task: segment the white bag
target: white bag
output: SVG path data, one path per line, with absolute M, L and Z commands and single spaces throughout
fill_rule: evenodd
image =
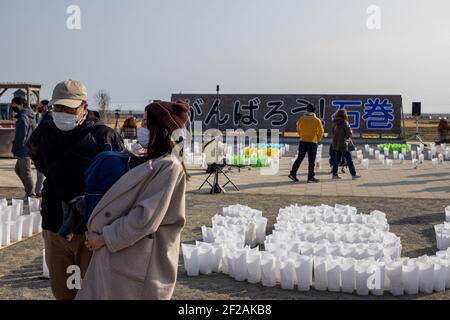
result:
M 10 206 L 6 206 L 0 213 L 0 221 L 3 222 L 7 222 L 9 223 L 12 219 L 12 207 Z
M 203 226 L 201 227 L 202 233 L 203 242 L 208 243 L 214 243 L 214 238 L 213 229 L 211 228 L 205 227 L 207 226 Z
M 342 291 L 346 293 L 353 293 L 356 287 L 355 261 L 354 259 L 350 258 L 348 259 L 343 259 L 340 264 L 341 273 Z
M 369 159 L 363 159 L 362 162 L 362 166 L 365 170 L 369 170 Z
M 16 218 L 21 216 L 22 211 L 21 210 L 21 203 L 20 203 L 16 201 L 11 207 L 12 216 L 12 220 L 16 221 L 17 220 Z
M 219 244 L 213 244 L 212 254 L 213 252 L 212 262 L 211 269 L 212 267 L 212 272 L 218 273 L 221 272 L 222 263 L 223 259 L 223 254 L 224 250 L 222 246 Z
M 245 249 L 241 249 L 235 253 L 235 257 L 234 262 L 235 262 L 234 267 L 234 279 L 241 282 L 247 280 L 247 252 Z
M 294 264 L 298 286 L 298 291 L 309 291 L 312 284 L 313 266 L 313 260 L 312 256 L 308 256 L 302 255 L 294 263 Z
M 402 295 L 404 294 L 403 273 L 403 264 L 400 260 L 395 262 L 389 263 L 386 266 L 386 274 L 389 279 L 390 286 L 390 290 L 391 294 L 395 296 Z
M 24 203 L 25 202 L 21 199 L 12 199 L 12 206 L 18 205 L 19 206 L 17 210 L 18 210 L 18 214 L 16 212 L 16 215 L 20 215 L 23 213 Z
M 30 215 L 25 215 L 26 216 L 23 216 L 22 238 L 27 238 L 32 236 L 33 234 L 33 221 L 34 217 Z
M 421 262 L 417 262 L 419 269 L 419 289 L 421 293 L 430 294 L 433 292 L 434 286 L 434 265 L 431 263 Z
M 2 247 L 7 246 L 9 246 L 11 243 L 11 229 L 10 227 L 11 221 L 7 221 L 7 222 L 4 221 L 0 222 L 0 223 L 2 226 L 2 237 L 0 240 L 0 244 Z
M 197 246 L 194 245 L 182 244 L 182 250 L 184 263 L 186 271 L 188 276 L 192 277 L 195 276 L 199 276 L 199 263 L 198 250 Z
M 446 280 L 447 276 L 445 272 L 447 270 L 439 263 L 434 263 L 433 288 L 435 292 L 444 292 L 446 287 Z
M 375 150 L 375 156 L 374 156 L 376 160 L 379 160 L 380 158 L 380 151 L 379 150 Z
M 419 288 L 420 274 L 419 267 L 415 264 L 411 264 L 413 265 L 404 265 L 403 268 L 403 277 L 404 289 L 405 293 L 411 295 L 415 295 L 419 293 Z
M 267 218 L 263 217 L 259 217 L 255 220 L 256 228 L 256 242 L 257 244 L 261 244 L 264 243 L 264 240 L 266 236 L 266 231 L 268 220 Z
M 368 280 L 370 275 L 367 271 L 368 267 L 368 266 L 367 262 L 363 261 L 357 261 L 355 265 L 356 290 L 357 295 L 365 296 L 369 294 Z
M 3 207 L 4 208 L 8 206 L 8 203 L 6 199 L 1 199 L 0 202 L 0 211 Z
M 339 263 L 336 261 L 331 260 L 327 260 L 326 262 L 327 278 L 327 286 L 329 291 L 332 292 L 339 292 L 341 289 L 341 269 Z
M 40 207 L 40 199 L 36 198 L 32 198 L 30 197 L 28 198 L 29 208 L 29 212 L 39 212 L 41 208 Z
M 42 217 L 40 213 L 38 212 L 34 212 L 30 215 L 33 216 L 33 233 L 40 233 L 42 230 Z
M 386 273 L 386 267 L 384 262 L 372 262 L 368 269 L 369 274 L 370 274 L 368 282 L 368 285 L 372 286 L 372 288 L 370 288 L 370 292 L 374 295 L 378 296 L 382 296 L 384 293 Z
M 214 259 L 213 249 L 211 245 L 199 244 L 197 244 L 198 249 L 198 253 L 199 269 L 200 274 L 207 274 L 205 275 L 212 273 L 212 267 Z
M 315 289 L 319 291 L 323 291 L 327 290 L 327 277 L 326 262 L 326 258 L 322 257 L 314 257 L 314 285 Z
M 274 287 L 276 284 L 276 261 L 275 257 L 271 254 L 265 253 L 263 253 L 261 257 L 261 281 L 263 286 L 270 287 Z
M 450 259 L 446 257 L 447 258 L 440 258 L 440 262 L 442 266 L 445 270 L 444 272 L 446 276 L 445 283 L 445 285 L 446 289 L 450 288 Z
M 247 264 L 248 282 L 254 284 L 261 282 L 261 254 L 259 253 L 249 253 L 247 257 Z
M 23 226 L 23 221 L 22 217 L 19 217 L 19 219 L 15 221 L 11 221 L 10 226 L 10 239 L 12 243 L 18 242 L 22 240 Z
M 284 289 L 289 290 L 293 290 L 296 279 L 296 275 L 293 263 L 290 259 L 280 259 L 279 263 L 280 275 L 281 288 Z

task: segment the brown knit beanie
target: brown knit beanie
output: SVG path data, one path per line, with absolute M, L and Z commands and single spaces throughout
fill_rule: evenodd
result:
M 171 102 L 157 101 L 147 106 L 146 110 L 155 117 L 158 122 L 168 130 L 171 135 L 175 130 L 183 128 L 189 117 L 189 107 L 184 101 Z

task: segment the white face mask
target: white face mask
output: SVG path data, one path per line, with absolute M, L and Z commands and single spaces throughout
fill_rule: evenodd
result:
M 139 144 L 145 148 L 147 148 L 149 141 L 149 130 L 146 128 L 142 128 L 142 127 L 138 129 L 137 136 Z
M 77 115 L 75 114 L 70 114 L 62 112 L 53 112 L 53 121 L 57 128 L 62 131 L 70 131 L 76 128 L 79 124 L 77 121 Z M 84 116 L 83 119 L 85 118 Z

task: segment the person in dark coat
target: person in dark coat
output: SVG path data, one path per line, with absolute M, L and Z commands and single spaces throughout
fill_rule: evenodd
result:
M 356 171 L 350 151 L 354 148 L 352 140 L 352 131 L 350 127 L 349 120 L 346 109 L 340 109 L 336 114 L 333 121 L 333 148 L 335 155 L 332 174 L 333 174 L 333 179 L 341 179 L 338 175 L 338 167 L 344 157 L 348 166 L 353 179 L 357 179 L 361 177 L 356 173 Z
M 28 145 L 30 150 L 29 154 L 37 169 L 45 175 L 44 188 L 42 192 L 42 226 L 46 252 L 45 258 L 49 268 L 52 291 L 57 300 L 69 300 L 74 299 L 77 293 L 76 289 L 70 290 L 66 284 L 68 276 L 67 271 L 68 266 L 75 265 L 79 267 L 83 278 L 90 260 L 91 254 L 84 244 L 85 240 L 86 224 L 81 224 L 77 230 L 73 230 L 74 235 L 70 240 L 62 237 L 58 233 L 63 223 L 63 204 L 68 204 L 74 199 L 85 194 L 85 171 L 96 155 L 102 151 L 105 144 L 110 144 L 115 152 L 125 150 L 122 138 L 112 129 L 101 122 L 97 114 L 87 109 L 87 91 L 85 86 L 78 81 L 68 80 L 57 85 L 54 90 L 52 100 L 49 104 L 53 106 L 53 120 L 42 122 L 32 135 Z
M 29 197 L 34 196 L 34 184 L 32 175 L 31 162 L 30 158 L 28 155 L 28 148 L 26 144 L 36 126 L 35 115 L 33 111 L 26 107 L 27 102 L 22 97 L 16 97 L 12 99 L 11 105 L 13 110 L 16 114 L 15 134 L 12 147 L 12 153 L 17 159 L 15 170 L 23 185 L 26 193 L 23 195 L 23 199 L 26 203 Z

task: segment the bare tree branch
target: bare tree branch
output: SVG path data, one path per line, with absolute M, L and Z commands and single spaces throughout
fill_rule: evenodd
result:
M 95 97 L 96 103 L 98 107 L 101 118 L 106 124 L 108 120 L 108 114 L 111 101 L 111 96 L 105 90 L 101 90 L 96 93 Z

